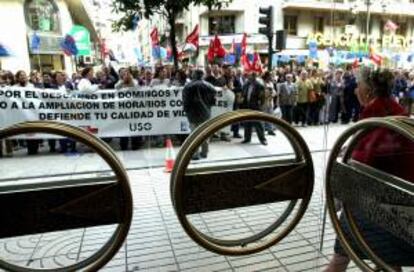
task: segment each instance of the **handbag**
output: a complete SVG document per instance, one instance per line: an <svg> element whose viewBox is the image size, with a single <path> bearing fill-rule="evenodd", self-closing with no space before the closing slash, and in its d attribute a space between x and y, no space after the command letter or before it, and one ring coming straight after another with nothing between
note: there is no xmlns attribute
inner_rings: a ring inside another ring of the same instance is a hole
<svg viewBox="0 0 414 272"><path fill-rule="evenodd" d="M316 92L314 90L310 90L312 91L309 91L308 96L308 101L311 103L313 103L317 101L318 100L318 96Z"/></svg>

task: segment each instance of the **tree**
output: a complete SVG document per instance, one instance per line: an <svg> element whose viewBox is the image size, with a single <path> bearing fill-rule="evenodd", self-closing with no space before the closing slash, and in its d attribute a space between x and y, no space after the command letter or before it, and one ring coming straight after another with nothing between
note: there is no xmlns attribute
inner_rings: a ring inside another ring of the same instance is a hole
<svg viewBox="0 0 414 272"><path fill-rule="evenodd" d="M123 17L118 20L119 21L114 22L113 27L115 31L127 31L133 29L136 24L136 19L143 17L148 18L155 14L159 14L166 19L170 27L170 43L172 50L174 66L177 70L178 66L178 53L176 39L176 31L175 22L178 14L188 9L192 5L196 6L201 5L207 6L209 10L214 8L219 9L229 4L232 0L225 1L221 0L113 0L114 11L119 14L123 14Z"/></svg>

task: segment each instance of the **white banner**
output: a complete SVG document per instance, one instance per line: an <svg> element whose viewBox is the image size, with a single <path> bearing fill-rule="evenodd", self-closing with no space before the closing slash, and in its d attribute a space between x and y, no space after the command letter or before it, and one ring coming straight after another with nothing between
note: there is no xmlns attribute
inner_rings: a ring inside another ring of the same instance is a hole
<svg viewBox="0 0 414 272"><path fill-rule="evenodd" d="M51 89L44 89L9 87L0 88L0 129L25 121L57 121L83 128L99 137L117 137L134 136L157 135L186 134L190 133L188 121L183 110L182 95L182 88L163 86L116 90L104 90L93 93L82 93L75 91L68 93ZM227 95L230 91L217 90L217 104L212 110L213 117L232 110L235 96ZM34 137L32 134L25 137Z"/></svg>

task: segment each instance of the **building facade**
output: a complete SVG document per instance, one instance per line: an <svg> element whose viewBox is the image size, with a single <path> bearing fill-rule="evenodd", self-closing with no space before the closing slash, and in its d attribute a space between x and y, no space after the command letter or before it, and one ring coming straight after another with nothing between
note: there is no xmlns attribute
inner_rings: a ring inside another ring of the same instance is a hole
<svg viewBox="0 0 414 272"><path fill-rule="evenodd" d="M300 49L307 49L310 40L316 40L318 44L319 48L333 47L345 50L355 50L355 45L362 47L367 44L374 47L378 52L394 53L410 53L414 48L414 1L410 0L398 0L392 1L388 0L368 1L367 0L317 1L291 0L284 3L282 7L283 13L284 29L288 32L287 49L295 50ZM387 31L387 23L392 22L397 28L393 31Z"/></svg>
<svg viewBox="0 0 414 272"><path fill-rule="evenodd" d="M206 55L210 41L217 34L220 38L224 47L229 50L233 42L240 43L244 33L248 34L248 50L255 50L263 53L267 52L267 39L264 35L257 34L259 26L258 19L260 7L272 5L275 7L275 29L280 29L284 26L280 18L282 15L282 0L277 0L273 1L267 0L258 1L250 0L234 0L227 6L219 10L213 10L209 11L206 6L191 6L189 10L179 14L176 21L177 41L179 45L179 51L183 48L185 39L192 31L196 25L200 25L200 50L198 56L192 59L197 65L204 65L206 61ZM143 49L144 54L147 59L151 59L151 47L149 37L149 32L155 27L157 27L161 35L169 36L169 27L163 17L155 16L149 20L143 20L139 26L138 31L140 38L140 43Z"/></svg>
<svg viewBox="0 0 414 272"><path fill-rule="evenodd" d="M89 30L92 40L97 38L92 24L81 0L6 0L1 2L0 17L0 43L4 45L10 52L11 56L1 58L1 68L12 71L23 70L27 72L34 69L45 71L54 71L61 70L70 73L74 71L75 67L73 58L65 56L60 45L65 34L69 33L74 25L81 25L85 27ZM35 34L37 39L32 39ZM32 44L38 42L38 46Z"/></svg>
<svg viewBox="0 0 414 272"><path fill-rule="evenodd" d="M259 26L259 7L274 6L274 30L285 30L287 34L286 49L277 54L286 55L293 57L299 55L307 56L309 52L309 40L317 40L319 51L332 46L346 51L355 50L355 45L362 47L367 44L374 45L378 51L386 51L388 55L400 52L404 54L410 54L414 49L414 0L408 0L333 0L276 0L272 1L234 0L228 6L218 10L209 10L202 6L194 6L178 16L176 23L178 44L183 43L185 38L198 23L200 27L200 52L197 58L197 64L204 65L210 40L217 34L226 48L230 48L233 41L240 42L244 32L248 35L248 51L256 51L263 54L267 54L268 41L266 37L258 33ZM146 58L150 58L150 47L149 35L150 29L157 26L161 34L168 32L168 27L162 18L154 18L150 21L145 19L138 29L141 45ZM392 33L388 33L384 29L389 19L399 27Z"/></svg>

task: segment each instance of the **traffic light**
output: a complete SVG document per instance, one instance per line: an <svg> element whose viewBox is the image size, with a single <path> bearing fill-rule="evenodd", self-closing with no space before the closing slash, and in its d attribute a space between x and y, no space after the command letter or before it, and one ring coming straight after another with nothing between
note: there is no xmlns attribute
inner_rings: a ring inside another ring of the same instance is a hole
<svg viewBox="0 0 414 272"><path fill-rule="evenodd" d="M280 31L276 31L276 50L278 50L280 51L285 49L286 47L286 32L283 30L278 30Z"/></svg>
<svg viewBox="0 0 414 272"><path fill-rule="evenodd" d="M274 23L274 19L273 6L271 6L264 8L266 7L259 8L260 17L259 18L259 24L263 25L265 27L260 27L259 29L259 33L267 36L269 49L268 50L268 71L271 71L272 67L272 59L274 50L273 49L273 35L274 29L273 27Z"/></svg>
<svg viewBox="0 0 414 272"><path fill-rule="evenodd" d="M273 27L274 23L273 6L270 6L266 8L259 8L259 11L260 15L264 15L259 18L259 23L265 27L259 27L259 33L267 36L268 37L273 37Z"/></svg>

